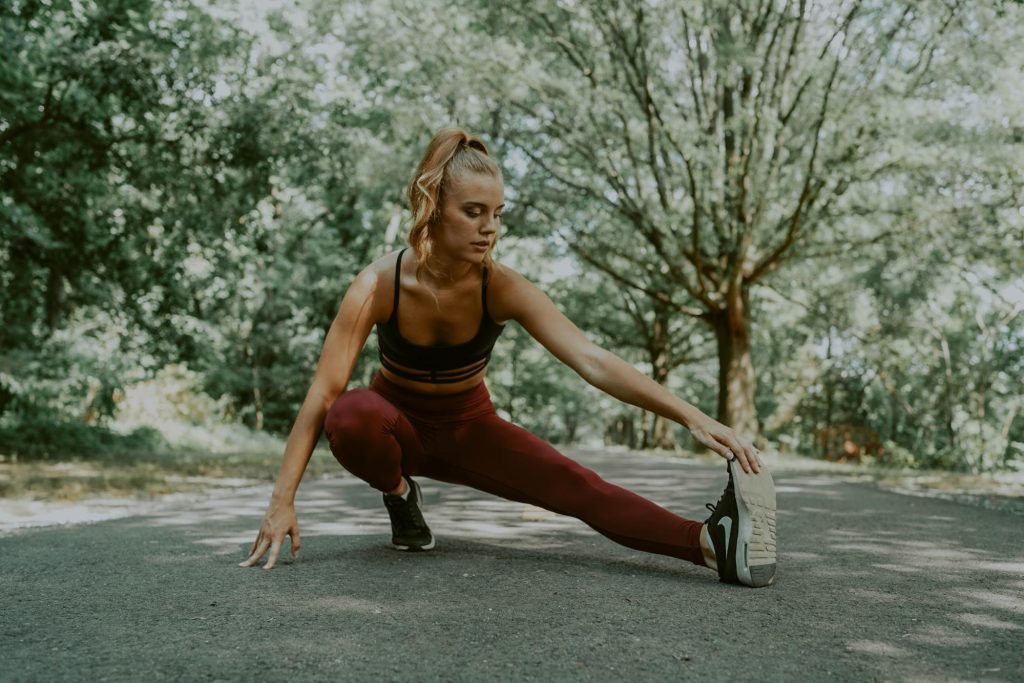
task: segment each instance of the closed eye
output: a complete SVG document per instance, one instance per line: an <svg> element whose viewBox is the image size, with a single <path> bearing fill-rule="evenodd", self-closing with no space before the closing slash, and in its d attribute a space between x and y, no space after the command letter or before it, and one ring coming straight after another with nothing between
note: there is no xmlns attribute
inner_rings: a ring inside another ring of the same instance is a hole
<svg viewBox="0 0 1024 683"><path fill-rule="evenodd" d="M479 217L489 207L479 202L467 202L462 207L466 215L472 218ZM505 204L495 206L496 213L494 217L499 218L503 215L503 211L507 208Z"/></svg>

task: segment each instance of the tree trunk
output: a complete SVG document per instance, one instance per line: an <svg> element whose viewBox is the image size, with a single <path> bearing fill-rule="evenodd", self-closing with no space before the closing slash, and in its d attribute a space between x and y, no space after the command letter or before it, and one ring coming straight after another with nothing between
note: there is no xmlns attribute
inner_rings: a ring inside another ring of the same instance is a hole
<svg viewBox="0 0 1024 683"><path fill-rule="evenodd" d="M264 418L263 405L261 393L259 387L254 387L253 390L255 410L255 414L254 429L257 431L263 431Z"/></svg>
<svg viewBox="0 0 1024 683"><path fill-rule="evenodd" d="M951 450L958 450L958 443L956 429L954 425L954 377L952 366L951 354L948 342L941 330L936 330L936 335L939 340L944 366L944 379L943 402L944 425L949 446Z"/></svg>
<svg viewBox="0 0 1024 683"><path fill-rule="evenodd" d="M517 384L517 369L518 349L514 349L511 358L511 381L507 398L507 411L509 415L508 421L515 423L514 404L515 392Z"/></svg>
<svg viewBox="0 0 1024 683"><path fill-rule="evenodd" d="M670 312L663 307L657 307L651 337L650 356L653 378L660 386L667 387L670 370L671 353L669 347L669 332ZM672 427L672 421L660 415L652 414L653 420L650 425L649 429L645 429L643 437L643 447L659 449L676 450L677 446Z"/></svg>
<svg viewBox="0 0 1024 683"><path fill-rule="evenodd" d="M660 416L655 416L648 447L655 449L661 449L673 451L677 450L677 445L674 432L672 427L673 422Z"/></svg>
<svg viewBox="0 0 1024 683"><path fill-rule="evenodd" d="M255 412L254 425L254 429L262 432L264 421L263 400L260 385L259 368L254 366L252 369L252 389Z"/></svg>
<svg viewBox="0 0 1024 683"><path fill-rule="evenodd" d="M64 279L62 273L55 267L51 265L48 274L46 294L46 321L49 332L52 333L60 326L62 318L64 303Z"/></svg>
<svg viewBox="0 0 1024 683"><path fill-rule="evenodd" d="M103 385L102 382L90 376L87 393L84 403L85 406L81 420L85 424L96 425L98 416L95 406L95 402Z"/></svg>
<svg viewBox="0 0 1024 683"><path fill-rule="evenodd" d="M672 427L674 423L663 416L651 413L652 420L648 421L645 414L642 448L676 450L677 444ZM669 369L665 363L668 357L668 353L662 352L657 355L654 360L653 379L662 386L666 386L669 373Z"/></svg>
<svg viewBox="0 0 1024 683"><path fill-rule="evenodd" d="M562 414L566 432L566 443L574 443L579 424L579 412L578 405L574 402L570 402L567 408Z"/></svg>
<svg viewBox="0 0 1024 683"><path fill-rule="evenodd" d="M649 448L652 434L651 422L651 418L654 414L649 411L643 410L641 412L640 431L640 449L643 450Z"/></svg>
<svg viewBox="0 0 1024 683"><path fill-rule="evenodd" d="M710 313L708 318L716 336L719 362L719 386L717 419L724 424L731 427L742 437L753 440L758 436L758 425L754 404L755 378L751 361L749 328L747 318L747 295L734 286L729 292L724 309Z"/></svg>
<svg viewBox="0 0 1024 683"><path fill-rule="evenodd" d="M827 338L826 363L824 375L825 393L825 411L824 426L819 433L823 436L820 441L821 448L820 457L825 460L829 459L829 442L832 428L834 403L835 383L833 378L832 357L832 324L828 323Z"/></svg>
<svg viewBox="0 0 1024 683"><path fill-rule="evenodd" d="M637 449L637 440L634 428L634 417L624 412L617 415L607 426L605 430L604 441L606 445L624 445L631 449Z"/></svg>
<svg viewBox="0 0 1024 683"><path fill-rule="evenodd" d="M889 390L889 409L890 415L889 436L889 440L895 441L900 427L900 410L898 394L898 390L894 387Z"/></svg>

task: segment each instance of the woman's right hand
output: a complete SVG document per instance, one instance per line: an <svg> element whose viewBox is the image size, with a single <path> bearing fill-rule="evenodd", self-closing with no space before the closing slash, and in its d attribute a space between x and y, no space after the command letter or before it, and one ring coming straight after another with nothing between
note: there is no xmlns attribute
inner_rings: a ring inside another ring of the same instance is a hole
<svg viewBox="0 0 1024 683"><path fill-rule="evenodd" d="M734 430L701 412L700 417L688 426L695 440L709 448L728 460L735 457L744 472L759 473L764 466L759 449L755 448L751 442L738 436Z"/></svg>
<svg viewBox="0 0 1024 683"><path fill-rule="evenodd" d="M270 570L276 564L285 536L291 536L291 553L294 558L300 550L300 535L294 503L284 502L277 502L272 500L267 511L256 539L250 550L250 556L238 565L242 567L250 567L256 564L265 553L270 549L270 555L263 568Z"/></svg>

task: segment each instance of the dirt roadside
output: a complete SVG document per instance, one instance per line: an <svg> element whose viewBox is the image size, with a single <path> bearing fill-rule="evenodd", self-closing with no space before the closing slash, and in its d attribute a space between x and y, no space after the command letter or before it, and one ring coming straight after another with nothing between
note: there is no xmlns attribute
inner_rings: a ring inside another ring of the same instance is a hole
<svg viewBox="0 0 1024 683"><path fill-rule="evenodd" d="M173 462L160 465L149 462L115 464L80 461L57 463L0 463L0 535L24 528L89 523L152 512L271 483L279 461L275 452L186 463L184 468ZM787 454L766 455L770 468L779 473L826 474L850 482L864 483L894 493L950 500L970 505L1024 515L1024 472L976 475L936 471L902 470L829 462ZM321 448L314 452L305 480L343 476L332 456ZM674 458L689 462L714 464L718 456L651 451L635 454ZM605 448L609 454L631 455L627 448Z"/></svg>

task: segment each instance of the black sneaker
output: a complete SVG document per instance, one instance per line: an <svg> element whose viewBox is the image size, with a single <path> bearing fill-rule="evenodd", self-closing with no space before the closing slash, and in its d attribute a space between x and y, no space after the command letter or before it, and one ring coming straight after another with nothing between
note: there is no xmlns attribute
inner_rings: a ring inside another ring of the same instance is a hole
<svg viewBox="0 0 1024 683"><path fill-rule="evenodd" d="M434 538L422 515L422 497L419 485L409 477L403 475L409 487L407 500L398 495L383 493L383 499L391 520L392 532L392 544L395 549L410 551L424 551L433 548L435 544Z"/></svg>
<svg viewBox="0 0 1024 683"><path fill-rule="evenodd" d="M718 574L722 582L758 587L767 586L773 582L776 570L776 497L773 479L764 466L758 474L744 472L734 457L727 462L729 481L717 505L706 505L712 513L705 522L713 545Z"/></svg>

